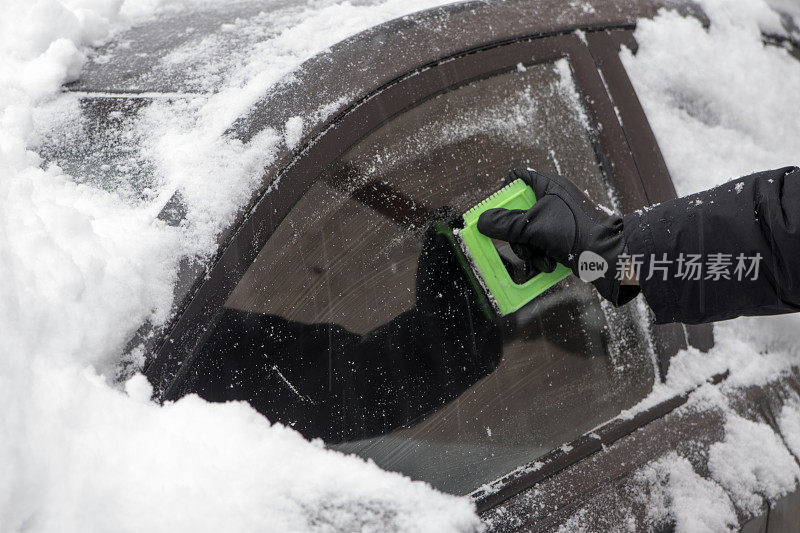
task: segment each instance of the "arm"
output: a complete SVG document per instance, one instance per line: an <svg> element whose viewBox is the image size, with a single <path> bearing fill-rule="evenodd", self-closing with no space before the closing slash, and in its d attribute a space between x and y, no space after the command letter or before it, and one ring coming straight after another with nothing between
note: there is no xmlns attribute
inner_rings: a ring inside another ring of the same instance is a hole
<svg viewBox="0 0 800 533"><path fill-rule="evenodd" d="M743 177L707 191L669 201L624 217L624 233L631 256L640 255L643 259L638 275L641 288L659 323L673 322L696 323L728 319L744 315L768 315L800 311L800 169L787 167ZM686 261L690 254L700 255L703 265L699 277L687 271ZM730 263L727 270L730 279L719 278L708 270L709 263L717 260L718 264ZM660 260L666 255L669 264L666 272L654 269L653 259Z"/></svg>
<svg viewBox="0 0 800 533"><path fill-rule="evenodd" d="M602 295L616 305L622 305L637 294L636 279L659 323L674 322L697 323L728 319L744 315L764 315L800 311L800 168L787 167L744 177L707 191L670 201L621 217L601 210L567 179L527 169L517 169L508 177L525 181L534 189L538 202L528 211L489 210L480 218L479 229L486 234L525 248L526 257L545 256L567 265L579 276L579 257L591 251L609 264L608 270L602 277L591 281ZM689 260L700 264L698 272L689 268ZM626 276L617 270L625 266Z"/></svg>

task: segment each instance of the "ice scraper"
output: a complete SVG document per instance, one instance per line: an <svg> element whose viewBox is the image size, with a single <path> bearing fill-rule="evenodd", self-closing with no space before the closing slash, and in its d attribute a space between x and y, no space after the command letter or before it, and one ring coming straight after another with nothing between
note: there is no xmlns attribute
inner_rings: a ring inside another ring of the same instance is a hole
<svg viewBox="0 0 800 533"><path fill-rule="evenodd" d="M473 278L472 283L476 291L482 291L494 311L500 315L505 315L515 312L546 290L570 274L571 270L560 263L551 273L541 272L526 280L513 280L494 242L488 237L479 232L477 225L479 216L486 210L495 208L518 209L529 210L536 201L533 189L518 178L464 213L462 217L453 226L452 232L460 246L456 253L463 255L459 259L462 264L466 263Z"/></svg>

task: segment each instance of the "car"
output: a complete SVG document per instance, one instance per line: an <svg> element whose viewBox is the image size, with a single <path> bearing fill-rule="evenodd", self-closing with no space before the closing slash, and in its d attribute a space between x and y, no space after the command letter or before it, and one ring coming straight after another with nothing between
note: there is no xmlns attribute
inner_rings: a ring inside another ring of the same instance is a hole
<svg viewBox="0 0 800 533"><path fill-rule="evenodd" d="M673 452L687 458L698 471L707 471L708 448L724 437L724 416L687 403L688 392L642 405L666 374L673 356L689 346L706 352L715 344L710 326L653 325L644 304L613 308L577 279L569 277L508 318L482 317L452 266L439 253L429 225L442 211L463 212L504 185L501 170L521 165L569 176L595 201L617 212L628 212L673 198L677 195L656 139L618 54L622 46L636 52L633 31L638 20L666 6L706 21L703 11L690 2L607 0L565 3L511 0L458 3L430 9L370 28L307 60L289 79L272 87L227 133L245 144L267 128L287 132L287 141L264 169L260 185L219 239L215 257L183 264L171 319L163 328L143 328L131 343L146 352L144 370L159 401L171 401L193 392L210 401L245 400L272 421L282 422L338 451L356 454L450 493L471 497L491 531L551 531L579 517L588 530L605 531L627 519L633 528L647 528L647 504L632 494L637 469ZM81 94L82 112L101 125L135 115L153 99L191 93L191 82L155 70L155 60L181 45L182 35L219 32L225 22L258 13L247 4L220 14L162 18L127 32L125 42L89 65L67 89ZM742 415L777 427L774 415L800 383L800 370L730 399ZM796 492L776 502L764 502L759 516L737 509L745 531L794 531L800 523L800 495ZM158 216L169 224L180 224L183 210L177 193ZM43 155L68 166L70 155L44 150Z"/></svg>

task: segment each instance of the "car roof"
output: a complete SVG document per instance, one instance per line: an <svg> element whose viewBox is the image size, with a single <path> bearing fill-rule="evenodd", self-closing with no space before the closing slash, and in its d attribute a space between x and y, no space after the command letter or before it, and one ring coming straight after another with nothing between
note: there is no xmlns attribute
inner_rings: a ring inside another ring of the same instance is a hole
<svg viewBox="0 0 800 533"><path fill-rule="evenodd" d="M213 92L218 89L224 74L237 65L237 60L257 42L282 30L291 13L304 4L298 0L242 0L230 2L200 4L192 9L169 9L159 12L157 16L115 36L112 41L96 49L90 54L78 80L67 86L69 90L96 93L127 94L165 93L184 94Z"/></svg>
<svg viewBox="0 0 800 533"><path fill-rule="evenodd" d="M73 91L140 94L145 93L175 93L212 92L219 88L221 76L216 75L236 66L236 61L257 42L278 34L295 19L305 4L298 0L244 0L234 2L202 4L193 10L167 10L158 16L119 34L109 43L98 48L88 59L78 79L66 87ZM464 49L492 41L500 33L506 38L557 33L569 30L631 25L639 18L653 16L660 7L668 7L702 16L700 10L692 2L676 0L596 0L564 3L560 0L546 0L535 2L520 0L501 1L491 0L455 3L418 12L378 25L338 43L302 66L299 70L308 70L322 60L343 69L362 72L364 82L371 86L380 81L382 72L412 69ZM358 76L353 76L346 88L358 91ZM198 74L213 78L200 84ZM338 63L343 56L350 58L344 64ZM393 45L391 50L382 45L389 42ZM357 4L377 3L368 0ZM308 85L309 78L299 82Z"/></svg>

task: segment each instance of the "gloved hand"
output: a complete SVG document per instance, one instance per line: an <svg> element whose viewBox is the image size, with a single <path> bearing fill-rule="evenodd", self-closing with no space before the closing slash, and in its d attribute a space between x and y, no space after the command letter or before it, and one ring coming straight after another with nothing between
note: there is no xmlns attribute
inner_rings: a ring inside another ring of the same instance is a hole
<svg viewBox="0 0 800 533"><path fill-rule="evenodd" d="M620 280L616 278L618 257L626 251L622 217L599 207L566 178L529 169L520 168L509 172L508 181L520 179L533 188L537 201L530 210L490 209L481 215L478 222L478 230L489 237L507 241L521 258L529 262L539 270L550 273L555 267L557 262L569 267L580 278L579 259L599 259L585 252L595 253L607 263L607 269L600 278L594 279L585 270L582 279L591 281L601 295L616 305L623 305L639 293L638 287L620 285Z"/></svg>

